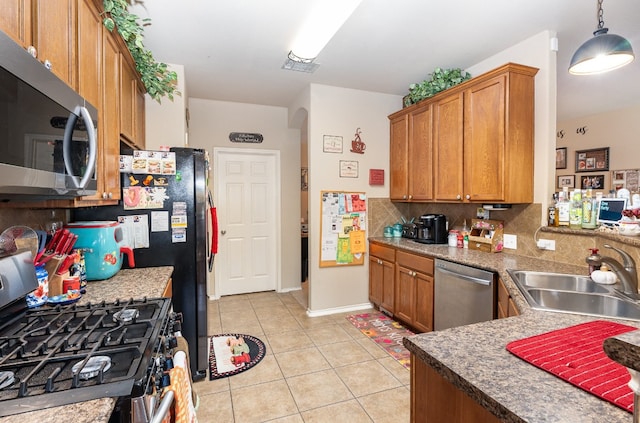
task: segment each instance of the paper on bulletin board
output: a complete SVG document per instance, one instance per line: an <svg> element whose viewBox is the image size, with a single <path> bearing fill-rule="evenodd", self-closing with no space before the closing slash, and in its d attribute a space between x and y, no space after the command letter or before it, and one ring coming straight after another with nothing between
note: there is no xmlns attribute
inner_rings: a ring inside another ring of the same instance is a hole
<svg viewBox="0 0 640 423"><path fill-rule="evenodd" d="M363 256L366 251L366 195L361 193L351 193L322 191L321 196L321 248L320 267L326 266L363 264Z"/></svg>

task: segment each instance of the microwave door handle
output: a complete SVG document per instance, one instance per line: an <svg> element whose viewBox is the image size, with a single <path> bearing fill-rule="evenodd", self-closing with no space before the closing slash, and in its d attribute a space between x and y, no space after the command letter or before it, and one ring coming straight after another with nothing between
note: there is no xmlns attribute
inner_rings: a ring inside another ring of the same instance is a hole
<svg viewBox="0 0 640 423"><path fill-rule="evenodd" d="M76 106L75 110L70 115L65 128L63 143L63 154L66 171L71 177L76 188L84 189L92 175L94 170L97 156L97 146L95 128L89 112L85 107L80 106ZM82 116L87 130L89 151L89 158L84 175L80 181L73 173L71 166L71 159L70 154L73 130L77 121L78 115Z"/></svg>

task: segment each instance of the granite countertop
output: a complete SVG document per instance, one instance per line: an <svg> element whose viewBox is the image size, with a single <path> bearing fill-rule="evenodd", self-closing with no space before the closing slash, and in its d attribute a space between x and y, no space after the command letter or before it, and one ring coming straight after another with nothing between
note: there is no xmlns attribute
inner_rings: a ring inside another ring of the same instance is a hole
<svg viewBox="0 0 640 423"><path fill-rule="evenodd" d="M538 311L530 308L506 271L512 269L581 274L588 274L587 265L575 266L519 256L507 253L489 253L440 245L423 245L407 239L389 238L369 238L374 241L405 250L470 265L497 273L512 296L520 312L520 316L494 320L456 328L416 335L405 339L404 345L420 359L432 367L442 376L506 422L582 422L627 422L631 420L631 414L517 358L507 351L505 345L511 341L598 319L594 317L551 312ZM614 343L617 353L640 366L640 334L631 332L607 340ZM640 321L617 320L622 323L640 328Z"/></svg>
<svg viewBox="0 0 640 423"><path fill-rule="evenodd" d="M161 297L173 272L173 266L164 266L149 268L127 269L121 270L111 278L103 281L89 281L87 287L87 291L78 303L85 304L89 302L112 301L117 299L140 298L146 297L153 298ZM0 423L57 423L65 421L76 423L107 423L115 405L116 398L101 398L94 400L56 407L4 417L0 417Z"/></svg>

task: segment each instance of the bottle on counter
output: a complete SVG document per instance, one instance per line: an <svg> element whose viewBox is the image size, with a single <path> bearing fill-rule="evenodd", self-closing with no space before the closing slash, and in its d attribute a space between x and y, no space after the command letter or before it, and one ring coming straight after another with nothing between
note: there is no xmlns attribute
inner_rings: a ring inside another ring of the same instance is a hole
<svg viewBox="0 0 640 423"><path fill-rule="evenodd" d="M569 226L574 229L580 229L582 226L582 194L581 190L574 190L571 195L570 204L570 217Z"/></svg>
<svg viewBox="0 0 640 423"><path fill-rule="evenodd" d="M582 201L582 223L581 227L585 229L595 229L597 225L596 224L596 219L597 215L596 210L596 206L597 202L592 195L592 189L588 187Z"/></svg>
<svg viewBox="0 0 640 423"><path fill-rule="evenodd" d="M568 187L564 187L562 192L559 193L558 202L556 208L556 214L558 218L558 226L569 226L570 222L570 207Z"/></svg>

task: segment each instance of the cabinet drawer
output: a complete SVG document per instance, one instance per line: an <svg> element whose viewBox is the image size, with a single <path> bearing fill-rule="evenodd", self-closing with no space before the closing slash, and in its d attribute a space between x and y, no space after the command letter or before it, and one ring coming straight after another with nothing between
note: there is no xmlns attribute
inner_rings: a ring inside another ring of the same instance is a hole
<svg viewBox="0 0 640 423"><path fill-rule="evenodd" d="M416 270L425 274L433 275L434 262L432 258L408 253L402 251L398 251L396 255L396 263L403 266Z"/></svg>
<svg viewBox="0 0 640 423"><path fill-rule="evenodd" d="M395 260L395 249L391 247L384 246L379 244L371 243L370 246L370 255L387 261L394 262Z"/></svg>

